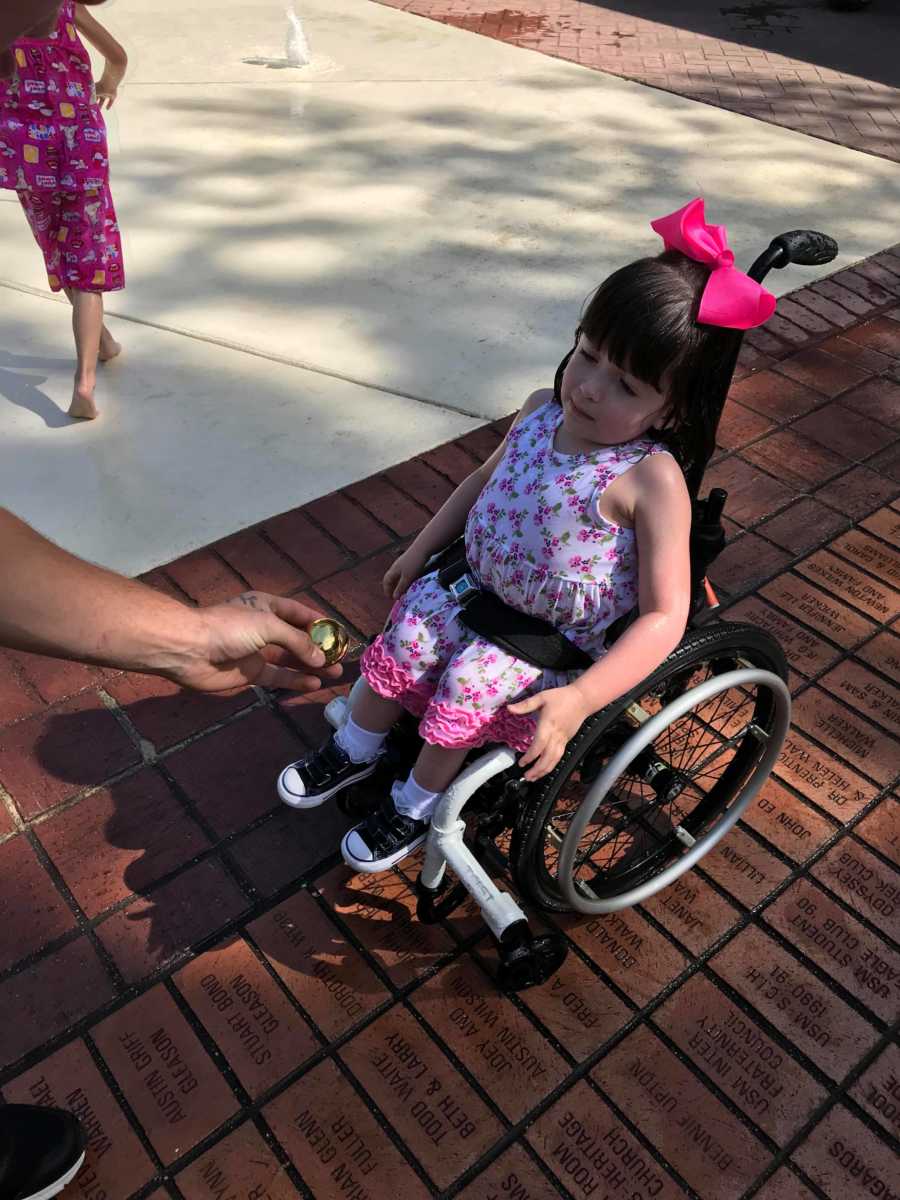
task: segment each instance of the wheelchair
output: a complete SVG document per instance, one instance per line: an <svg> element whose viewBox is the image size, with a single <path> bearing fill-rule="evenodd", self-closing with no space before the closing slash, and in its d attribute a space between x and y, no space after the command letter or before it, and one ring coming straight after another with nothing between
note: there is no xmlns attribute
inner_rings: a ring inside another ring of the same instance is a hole
<svg viewBox="0 0 900 1200"><path fill-rule="evenodd" d="M726 543L721 519L726 493L719 488L698 499L706 461L686 472L692 501L691 570L695 597L685 636L668 658L643 682L592 716L580 728L552 773L533 783L525 782L513 751L504 746L474 749L435 810L416 887L418 919L428 924L442 920L470 895L476 902L499 950L498 985L512 992L545 982L558 970L566 954L566 939L557 931L535 936L520 905L494 881L509 876L525 900L548 913L608 914L644 901L689 870L728 833L769 775L779 755L791 716L787 661L773 636L752 624L725 621L719 615L705 571ZM796 264L817 265L834 260L838 245L824 234L801 229L776 237L747 273L760 283L770 269ZM407 774L421 747L414 718L405 716L392 732L374 783L378 789ZM743 336L737 331L723 359L702 386L721 415ZM337 802L347 814L362 818L368 807L357 787L342 793ZM326 706L325 717L337 729L349 703L341 696ZM626 617L610 633L611 640L628 625ZM570 351L556 372L557 391ZM450 887L448 867L458 880Z"/></svg>

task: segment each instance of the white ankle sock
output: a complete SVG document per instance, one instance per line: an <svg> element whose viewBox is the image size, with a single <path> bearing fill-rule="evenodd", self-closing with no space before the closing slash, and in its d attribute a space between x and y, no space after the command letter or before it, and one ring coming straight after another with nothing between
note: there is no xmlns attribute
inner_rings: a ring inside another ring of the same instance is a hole
<svg viewBox="0 0 900 1200"><path fill-rule="evenodd" d="M403 815L418 820L426 820L430 818L441 793L429 791L420 786L415 780L412 771L405 782L395 784L392 792L395 808Z"/></svg>
<svg viewBox="0 0 900 1200"><path fill-rule="evenodd" d="M380 751L387 734L374 732L362 728L353 721L352 717L348 716L335 735L336 742L352 761L357 763L373 761Z"/></svg>

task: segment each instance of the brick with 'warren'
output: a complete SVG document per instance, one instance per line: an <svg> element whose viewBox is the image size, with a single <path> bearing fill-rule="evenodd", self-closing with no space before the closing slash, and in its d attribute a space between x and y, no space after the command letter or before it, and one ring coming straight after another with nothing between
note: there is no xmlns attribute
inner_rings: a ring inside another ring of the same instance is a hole
<svg viewBox="0 0 900 1200"><path fill-rule="evenodd" d="M155 1173L155 1168L101 1075L83 1041L70 1043L4 1087L5 1102L55 1106L66 1109L78 1118L87 1143L85 1164L79 1174L77 1186L85 1200L95 1196L131 1195L145 1184Z"/></svg>
<svg viewBox="0 0 900 1200"><path fill-rule="evenodd" d="M665 1156L700 1195L725 1200L736 1200L756 1177L767 1157L764 1147L696 1077L646 1026L633 1032L599 1063L591 1076L627 1116Z"/></svg>
<svg viewBox="0 0 900 1200"><path fill-rule="evenodd" d="M168 1164L179 1158L238 1110L236 1099L163 985L156 986L100 1023L91 1034L157 1153Z"/></svg>

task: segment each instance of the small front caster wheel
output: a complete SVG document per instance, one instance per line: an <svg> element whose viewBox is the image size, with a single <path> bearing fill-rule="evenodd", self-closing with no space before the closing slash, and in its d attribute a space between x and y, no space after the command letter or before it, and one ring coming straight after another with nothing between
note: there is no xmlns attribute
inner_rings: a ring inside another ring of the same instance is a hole
<svg viewBox="0 0 900 1200"><path fill-rule="evenodd" d="M500 961L498 972L498 984L503 991L518 991L544 983L560 968L567 954L566 940L562 934L554 932L534 937L525 920L516 922L505 930L499 941Z"/></svg>

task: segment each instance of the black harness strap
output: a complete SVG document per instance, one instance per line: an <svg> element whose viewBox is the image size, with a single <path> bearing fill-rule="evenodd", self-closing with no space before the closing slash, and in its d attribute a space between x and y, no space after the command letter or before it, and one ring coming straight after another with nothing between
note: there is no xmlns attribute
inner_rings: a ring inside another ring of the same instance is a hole
<svg viewBox="0 0 900 1200"><path fill-rule="evenodd" d="M561 671L585 670L593 664L593 659L562 634L548 621L519 611L508 605L494 593L477 587L465 556L464 542L461 538L443 551L436 562L439 583L461 603L460 618L469 629L514 656L540 668Z"/></svg>

